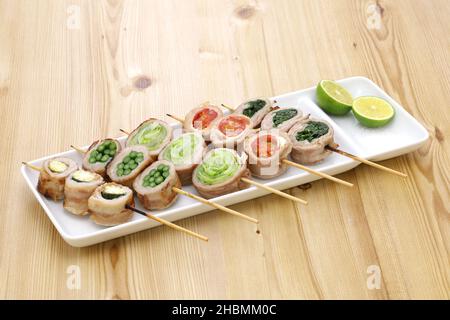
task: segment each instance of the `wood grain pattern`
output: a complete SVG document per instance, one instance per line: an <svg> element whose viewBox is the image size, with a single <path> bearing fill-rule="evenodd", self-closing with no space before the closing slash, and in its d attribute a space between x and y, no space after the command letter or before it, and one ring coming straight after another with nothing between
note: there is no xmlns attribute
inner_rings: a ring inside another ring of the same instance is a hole
<svg viewBox="0 0 450 320"><path fill-rule="evenodd" d="M450 116L447 110L450 88L450 3L446 0L394 0L371 1L349 0L232 0L103 1L71 0L0 0L0 85L1 127L0 201L3 205L0 228L0 298L78 299L265 298L335 299L340 298L383 299L450 299L450 211L449 190ZM287 191L309 201L308 207L272 195L239 204L231 207L260 220L258 227L217 211L180 221L180 225L208 236L207 244L164 227L157 228L87 248L72 248L63 241L27 188L19 172L20 162L69 149L70 144L84 145L99 137L120 135L118 128L132 128L149 116L165 118L166 113L181 114L205 100L236 104L248 97L275 95L311 86L324 78L338 79L354 75L367 76L379 84L427 128L431 136L426 145L416 152L382 163L409 175L404 180L363 165L338 177L355 184L351 189L322 180ZM381 289L367 289L367 267L378 264L382 272ZM66 284L69 265L80 266L82 288L71 291ZM374 11L380 15L380 29L367 28ZM79 9L79 29L70 24Z"/></svg>

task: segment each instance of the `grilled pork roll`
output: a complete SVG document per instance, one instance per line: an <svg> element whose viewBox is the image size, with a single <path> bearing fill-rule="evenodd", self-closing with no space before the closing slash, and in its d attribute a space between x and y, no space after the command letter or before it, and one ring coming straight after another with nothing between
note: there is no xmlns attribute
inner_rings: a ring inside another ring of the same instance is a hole
<svg viewBox="0 0 450 320"><path fill-rule="evenodd" d="M271 111L272 107L272 103L269 99L263 98L256 98L258 99L249 100L245 102L238 106L238 107L234 112L234 114L242 114L250 118L253 124L253 128L259 126L264 117Z"/></svg>
<svg viewBox="0 0 450 320"><path fill-rule="evenodd" d="M139 125L128 137L126 143L126 147L141 145L147 147L149 154L153 161L157 159L158 155L161 151L171 140L173 131L172 127L165 122L154 118L150 118Z"/></svg>
<svg viewBox="0 0 450 320"><path fill-rule="evenodd" d="M294 123L300 120L305 118L300 110L293 108L281 108L274 110L267 114L264 118L261 123L261 130L277 129L281 131L288 132L290 128L294 125Z"/></svg>
<svg viewBox="0 0 450 320"><path fill-rule="evenodd" d="M76 215L84 215L88 214L88 199L93 193L97 187L104 183L103 177L99 174L90 171L80 170L76 170L67 177L65 182L63 207L68 211Z"/></svg>
<svg viewBox="0 0 450 320"><path fill-rule="evenodd" d="M292 144L287 134L283 132L277 132L277 130L272 130L270 131L261 131L247 138L244 145L244 149L249 157L248 166L252 175L262 179L268 179L279 176L287 170L288 166L282 161L287 158L292 149Z"/></svg>
<svg viewBox="0 0 450 320"><path fill-rule="evenodd" d="M187 132L196 132L201 133L206 141L210 141L210 133L212 128L223 116L223 112L219 107L206 103L193 109L186 115L183 125L184 130Z"/></svg>
<svg viewBox="0 0 450 320"><path fill-rule="evenodd" d="M252 120L248 117L243 115L235 114L231 114L224 117L217 122L212 129L210 136L212 144L217 148L223 148L221 147L232 148L239 148L242 144L245 138L246 137L253 132L253 125Z"/></svg>
<svg viewBox="0 0 450 320"><path fill-rule="evenodd" d="M241 181L241 177L250 177L250 172L247 168L246 164L248 156L244 153L240 156L235 150L224 148L218 148L210 151L206 154L203 160L194 171L193 176L193 184L197 191L205 198L211 198L248 188L248 184Z"/></svg>
<svg viewBox="0 0 450 320"><path fill-rule="evenodd" d="M300 121L293 126L288 133L293 146L291 156L294 161L301 164L313 164L323 160L332 152L324 148L327 146L337 147L337 145L334 141L334 132L332 127L325 121L312 118L308 118Z"/></svg>
<svg viewBox="0 0 450 320"><path fill-rule="evenodd" d="M124 149L118 154L110 164L107 169L107 173L109 178L114 182L127 186L131 188L134 180L149 164L153 162L152 158L149 155L145 146L141 145L135 145Z"/></svg>
<svg viewBox="0 0 450 320"><path fill-rule="evenodd" d="M126 208L126 205L134 206L134 202L133 193L131 189L125 186L119 184L113 183L106 183L96 188L93 194L88 198L88 209L91 214L90 218L97 224L105 226L115 226L126 222L130 220L133 214L132 210Z"/></svg>
<svg viewBox="0 0 450 320"><path fill-rule="evenodd" d="M93 142L84 156L82 164L82 168L86 170L94 172L101 175L102 177L106 177L106 167L112 160L121 150L121 146L120 142L114 139L104 139Z"/></svg>
<svg viewBox="0 0 450 320"><path fill-rule="evenodd" d="M74 171L78 169L78 165L72 159L61 157L50 159L45 161L41 169L38 182L37 189L40 193L49 198L55 201L60 200L64 198L64 193L65 181L67 176Z"/></svg>
<svg viewBox="0 0 450 320"><path fill-rule="evenodd" d="M202 135L196 132L189 132L191 133L186 133L176 138L170 142L160 154L158 159L170 161L174 166L178 176L180 178L182 185L188 185L192 183L192 174L194 170L201 161L203 156L207 152L207 147Z"/></svg>
<svg viewBox="0 0 450 320"><path fill-rule="evenodd" d="M174 165L168 161L163 160L155 162L142 172L135 180L133 184L133 187L137 194L139 200L143 207L149 210L155 210L167 208L176 200L178 194L173 189L173 187L181 188L181 182L176 172Z"/></svg>

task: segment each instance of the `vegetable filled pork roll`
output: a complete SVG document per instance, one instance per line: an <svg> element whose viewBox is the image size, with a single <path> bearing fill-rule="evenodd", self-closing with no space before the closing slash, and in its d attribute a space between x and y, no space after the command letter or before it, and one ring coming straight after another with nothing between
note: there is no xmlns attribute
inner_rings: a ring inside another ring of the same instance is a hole
<svg viewBox="0 0 450 320"><path fill-rule="evenodd" d="M212 128L223 116L223 111L218 107L207 103L191 110L186 116L183 125L184 130L187 132L196 132L201 133L203 137L206 141L210 141L210 133Z"/></svg>
<svg viewBox="0 0 450 320"><path fill-rule="evenodd" d="M194 170L201 161L203 156L206 152L207 148L205 141L200 133L190 132L191 133L186 133L172 140L159 155L159 160L165 160L169 161L173 164L178 175L181 181L182 185L187 185L192 184L192 174Z"/></svg>
<svg viewBox="0 0 450 320"><path fill-rule="evenodd" d="M125 207L128 205L133 206L134 202L133 191L127 187L113 182L111 183L106 183L96 188L94 192L88 200L88 205L89 213L91 213L91 219L97 224L105 226L115 226L126 222L130 220L133 214L132 210Z"/></svg>
<svg viewBox="0 0 450 320"><path fill-rule="evenodd" d="M110 164L107 169L107 173L111 181L130 187L132 186L134 180L149 164L153 162L152 158L149 155L146 147L141 145L137 145L123 149L114 159Z"/></svg>
<svg viewBox="0 0 450 320"><path fill-rule="evenodd" d="M259 126L265 116L271 111L272 107L272 103L269 99L263 98L256 98L258 99L249 100L245 102L238 106L238 107L234 112L234 114L242 114L250 118L253 124L253 128Z"/></svg>
<svg viewBox="0 0 450 320"><path fill-rule="evenodd" d="M84 156L82 165L83 169L97 173L104 177L106 176L106 169L107 165L111 162L115 155L121 151L121 146L120 142L114 139L104 139L93 142Z"/></svg>
<svg viewBox="0 0 450 320"><path fill-rule="evenodd" d="M150 157L155 161L158 155L165 146L171 141L172 135L173 130L171 126L165 122L154 118L150 118L138 126L128 137L126 143L127 147L133 146L140 145L147 147Z"/></svg>
<svg viewBox="0 0 450 320"><path fill-rule="evenodd" d="M234 150L225 148L218 148L210 151L206 154L203 160L194 171L193 176L193 184L197 191L205 198L211 198L248 188L248 184L241 181L242 177L250 178L250 172L247 168L246 162L248 157L244 152L241 156Z"/></svg>
<svg viewBox="0 0 450 320"><path fill-rule="evenodd" d="M262 179L270 179L281 175L287 170L288 166L283 162L289 155L292 149L292 144L287 134L276 130L272 130L270 131L261 131L251 136L246 139L244 148L249 157L248 166L252 175Z"/></svg>
<svg viewBox="0 0 450 320"><path fill-rule="evenodd" d="M332 127L325 121L312 118L301 120L291 128L288 134L293 145L291 156L294 161L301 164L313 164L323 160L332 152L324 148L327 146L337 147L337 145L334 141L334 132Z"/></svg>
<svg viewBox="0 0 450 320"><path fill-rule="evenodd" d="M64 189L65 185L66 177L74 171L78 169L78 166L74 160L68 158L60 157L55 158L51 159L45 161L41 169L38 182L37 189L40 193L49 198L55 201L60 200L64 198Z"/></svg>
<svg viewBox="0 0 450 320"><path fill-rule="evenodd" d="M305 118L300 110L293 108L279 108L268 113L264 118L261 123L261 130L277 129L281 131L288 132L290 128L294 125L294 123L304 118Z"/></svg>
<svg viewBox="0 0 450 320"><path fill-rule="evenodd" d="M248 117L244 115L235 114L231 114L224 117L218 121L212 129L210 135L212 144L217 148L225 147L228 148L239 148L242 144L244 140L247 136L253 132L253 125L252 120Z"/></svg>
<svg viewBox="0 0 450 320"><path fill-rule="evenodd" d="M66 179L64 191L64 198L63 207L68 211L76 215L84 215L88 214L88 199L93 193L97 187L104 183L103 177L99 174L90 171L82 170L76 170L69 175Z"/></svg>
<svg viewBox="0 0 450 320"><path fill-rule="evenodd" d="M134 182L133 187L137 194L139 200L143 207L149 210L157 210L169 207L176 199L178 195L173 189L173 187L181 188L181 183L174 166L171 162L163 160L155 162L142 172Z"/></svg>

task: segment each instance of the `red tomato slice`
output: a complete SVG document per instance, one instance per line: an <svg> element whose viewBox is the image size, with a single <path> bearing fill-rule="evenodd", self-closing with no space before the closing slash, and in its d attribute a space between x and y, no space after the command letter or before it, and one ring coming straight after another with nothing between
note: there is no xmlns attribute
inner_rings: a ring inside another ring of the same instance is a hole
<svg viewBox="0 0 450 320"><path fill-rule="evenodd" d="M279 149L278 142L277 138L271 135L263 135L265 136L260 136L256 139L253 141L252 146L253 151L257 154L258 157L271 157L274 153L276 151Z"/></svg>
<svg viewBox="0 0 450 320"><path fill-rule="evenodd" d="M250 122L248 117L239 115L231 115L222 119L219 124L218 129L224 134L228 137L233 137L238 135L244 131L249 124Z"/></svg>
<svg viewBox="0 0 450 320"><path fill-rule="evenodd" d="M196 113L193 119L193 127L197 129L202 129L206 128L210 125L213 120L217 118L218 114L215 110L209 108L205 108Z"/></svg>

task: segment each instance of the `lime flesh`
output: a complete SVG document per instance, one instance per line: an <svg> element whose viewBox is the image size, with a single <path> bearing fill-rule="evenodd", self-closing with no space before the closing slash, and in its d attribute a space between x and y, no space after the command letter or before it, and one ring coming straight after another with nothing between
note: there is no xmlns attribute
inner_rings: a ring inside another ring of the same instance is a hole
<svg viewBox="0 0 450 320"><path fill-rule="evenodd" d="M358 97L353 103L352 111L356 119L364 126L373 128L380 127L385 125L391 121L395 114L394 108L385 100L377 97Z"/></svg>
<svg viewBox="0 0 450 320"><path fill-rule="evenodd" d="M348 113L352 108L353 99L351 94L343 87L337 83L333 81L329 80L323 80L319 82L316 91L316 95L317 101L320 107L326 112L333 115L344 115Z"/></svg>

